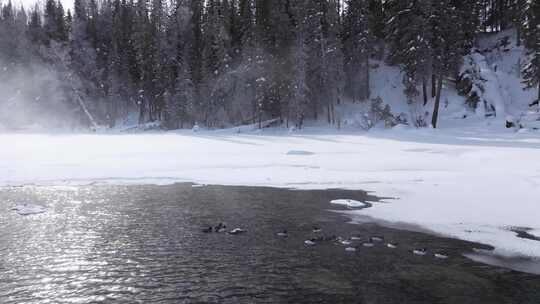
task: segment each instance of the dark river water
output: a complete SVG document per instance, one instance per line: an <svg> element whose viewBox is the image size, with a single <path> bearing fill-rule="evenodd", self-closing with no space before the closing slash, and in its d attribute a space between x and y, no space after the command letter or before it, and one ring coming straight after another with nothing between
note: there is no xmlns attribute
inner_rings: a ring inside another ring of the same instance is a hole
<svg viewBox="0 0 540 304"><path fill-rule="evenodd" d="M380 227L374 224L353 225L328 202L335 198L366 199L366 193L337 190L315 191L294 191L281 189L213 186L193 187L188 183L166 186L116 186L100 185L73 187L25 187L0 189L0 303L332 303L540 303L540 276L518 272L477 263L461 256L480 245L418 233ZM333 241L322 241L313 246L305 246L304 241L313 237L332 235L347 237L355 235L365 240L371 236L383 236L386 240L398 243L398 248L392 250L380 242L371 248L360 246L356 252L345 252L345 246ZM21 203L39 204L47 207L47 213L25 216L19 215L10 208ZM202 228L224 222L230 229L238 227L246 230L245 234L203 233ZM446 260L435 259L431 254L422 257L412 254L411 249L423 247L450 255ZM285 238L275 235L286 228L290 235ZM319 226L323 232L313 233L313 226Z"/></svg>

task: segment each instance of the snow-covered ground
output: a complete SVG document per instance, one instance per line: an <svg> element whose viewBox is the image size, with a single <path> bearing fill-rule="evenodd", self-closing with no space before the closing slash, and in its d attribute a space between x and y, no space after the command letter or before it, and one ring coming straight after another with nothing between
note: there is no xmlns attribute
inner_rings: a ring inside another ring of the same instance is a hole
<svg viewBox="0 0 540 304"><path fill-rule="evenodd" d="M517 226L540 229L540 136L537 132L517 133L513 131L487 132L479 124L468 128L438 130L397 128L392 130L352 133L324 130L306 130L301 133L273 130L246 133L201 131L196 133L189 131L175 133L138 135L32 135L28 134L0 135L0 169L0 185L7 186L33 183L58 185L96 181L124 183L166 183L185 181L203 184L252 185L307 189L346 188L368 190L381 197L395 197L383 203L374 203L372 208L355 211L360 215L391 222L413 223L441 234L494 245L498 254L540 257L540 242L519 238L508 228Z"/></svg>

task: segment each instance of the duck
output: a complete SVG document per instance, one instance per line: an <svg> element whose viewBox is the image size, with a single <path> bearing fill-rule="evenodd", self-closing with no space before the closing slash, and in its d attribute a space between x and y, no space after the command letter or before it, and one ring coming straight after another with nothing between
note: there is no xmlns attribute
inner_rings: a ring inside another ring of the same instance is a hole
<svg viewBox="0 0 540 304"><path fill-rule="evenodd" d="M427 249L425 248L421 248L419 249L414 249L413 252L414 255L423 256L425 256L427 253Z"/></svg>
<svg viewBox="0 0 540 304"><path fill-rule="evenodd" d="M213 227L209 226L211 227L206 228L201 231L204 233L212 233L213 231Z"/></svg>
<svg viewBox="0 0 540 304"><path fill-rule="evenodd" d="M327 236L323 237L323 240L326 241L335 241L341 239L335 235L330 235L332 236Z"/></svg>
<svg viewBox="0 0 540 304"><path fill-rule="evenodd" d="M373 242L369 241L370 242L364 242L362 245L362 246L367 247L369 248L374 247L375 244Z"/></svg>
<svg viewBox="0 0 540 304"><path fill-rule="evenodd" d="M234 229L230 231L229 230L229 234L233 235L237 235L240 234L245 233L245 230L244 230L240 228L236 228Z"/></svg>
<svg viewBox="0 0 540 304"><path fill-rule="evenodd" d="M322 229L320 227L314 226L313 227L313 233L318 233L322 232Z"/></svg>
<svg viewBox="0 0 540 304"><path fill-rule="evenodd" d="M358 250L354 247L347 247L346 246L345 251L350 252L354 252Z"/></svg>
<svg viewBox="0 0 540 304"><path fill-rule="evenodd" d="M396 249L398 245L397 243L393 243L389 242L386 246L391 249Z"/></svg>
<svg viewBox="0 0 540 304"><path fill-rule="evenodd" d="M382 242L384 241L384 237L376 236L372 236L371 238L370 236L370 241L373 242Z"/></svg>
<svg viewBox="0 0 540 304"><path fill-rule="evenodd" d="M220 223L214 228L215 232L219 232L220 233L225 232L227 227L226 226L225 224L221 223Z"/></svg>
<svg viewBox="0 0 540 304"><path fill-rule="evenodd" d="M434 256L435 258L440 259L448 259L448 255L441 253L435 253Z"/></svg>
<svg viewBox="0 0 540 304"><path fill-rule="evenodd" d="M283 231L277 233L277 236L282 237L286 237L288 236L288 232L287 230L283 230Z"/></svg>
<svg viewBox="0 0 540 304"><path fill-rule="evenodd" d="M312 239L304 241L304 244L308 246L312 246L316 245L316 239Z"/></svg>
<svg viewBox="0 0 540 304"><path fill-rule="evenodd" d="M320 242L325 241L325 237L323 236L319 236L315 238L310 239L316 242Z"/></svg>
<svg viewBox="0 0 540 304"><path fill-rule="evenodd" d="M351 241L347 240L340 240L339 242L343 245L351 245L352 243Z"/></svg>

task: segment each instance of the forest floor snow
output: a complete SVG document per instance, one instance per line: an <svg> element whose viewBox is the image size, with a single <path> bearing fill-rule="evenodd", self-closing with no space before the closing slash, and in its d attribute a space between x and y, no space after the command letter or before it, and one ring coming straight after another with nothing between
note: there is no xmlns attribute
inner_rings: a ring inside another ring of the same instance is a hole
<svg viewBox="0 0 540 304"><path fill-rule="evenodd" d="M540 242L517 237L508 227L524 227L540 231L540 133L486 129L483 123L466 128L424 129L396 128L365 133L313 128L297 132L275 129L249 133L200 131L196 133L190 131L156 134L112 135L56 135L0 134L0 169L0 186L8 186L29 184L68 185L99 181L117 183L153 183L192 182L202 184L265 186L304 189L346 188L370 191L380 197L392 197L363 210L350 211L358 216L385 222L415 224L442 235L493 245L497 254L540 258ZM311 153L290 153L290 151L308 151Z"/></svg>

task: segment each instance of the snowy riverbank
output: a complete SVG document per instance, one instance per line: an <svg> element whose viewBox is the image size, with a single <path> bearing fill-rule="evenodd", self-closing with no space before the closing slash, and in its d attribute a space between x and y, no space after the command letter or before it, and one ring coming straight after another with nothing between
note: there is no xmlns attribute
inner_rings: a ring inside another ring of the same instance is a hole
<svg viewBox="0 0 540 304"><path fill-rule="evenodd" d="M519 133L504 130L487 132L478 125L470 128L437 130L421 129L398 129L365 133L340 133L336 131L308 130L299 133L271 130L238 134L234 132L187 132L144 135L54 135L8 134L0 135L0 168L0 185L85 183L95 181L118 183L170 183L180 181L213 184L267 186L306 189L345 188L372 191L376 196L397 198L355 212L382 221L413 223L438 233L471 241L481 242L495 246L497 254L540 257L540 242L519 238L509 228L514 227L540 228L538 217L540 213L540 136L537 132Z"/></svg>

